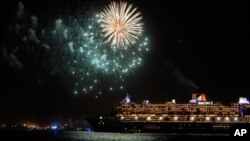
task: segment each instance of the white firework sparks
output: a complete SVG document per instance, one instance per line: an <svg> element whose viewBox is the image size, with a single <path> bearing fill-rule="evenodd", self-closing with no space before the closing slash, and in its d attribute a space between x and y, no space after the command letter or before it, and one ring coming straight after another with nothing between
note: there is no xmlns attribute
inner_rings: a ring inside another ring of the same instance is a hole
<svg viewBox="0 0 250 141"><path fill-rule="evenodd" d="M126 2L115 3L117 2L111 2L104 10L101 14L102 17L101 22L101 27L107 42L111 42L111 45L118 48L126 48L132 45L133 44L135 44L138 39L142 34L142 27L143 23L141 22L142 18L140 14L140 12L136 12L137 8L132 8L132 7L131 3L129 6Z"/></svg>

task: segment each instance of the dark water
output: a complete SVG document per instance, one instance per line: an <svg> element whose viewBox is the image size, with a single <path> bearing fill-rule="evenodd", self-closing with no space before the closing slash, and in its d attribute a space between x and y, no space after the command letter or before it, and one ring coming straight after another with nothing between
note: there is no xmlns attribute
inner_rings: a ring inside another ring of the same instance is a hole
<svg viewBox="0 0 250 141"><path fill-rule="evenodd" d="M221 134L211 135L213 134L175 134L153 133L116 133L94 132L72 131L57 132L33 131L1 131L1 141L5 141L14 140L18 141L22 140L29 141L184 141L182 140L191 141L212 141L229 140L230 136L229 135Z"/></svg>

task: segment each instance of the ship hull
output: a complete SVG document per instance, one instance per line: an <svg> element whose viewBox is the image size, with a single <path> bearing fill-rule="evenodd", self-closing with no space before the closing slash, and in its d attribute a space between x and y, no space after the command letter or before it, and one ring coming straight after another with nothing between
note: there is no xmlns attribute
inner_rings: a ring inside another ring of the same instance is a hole
<svg viewBox="0 0 250 141"><path fill-rule="evenodd" d="M248 123L216 123L212 122L208 123L190 122L126 122L108 118L110 119L88 119L89 122L94 130L94 131L105 132L111 132L132 133L183 133L200 133L205 134L203 133L223 134L230 134L231 131L235 129L240 128L250 129L250 124Z"/></svg>

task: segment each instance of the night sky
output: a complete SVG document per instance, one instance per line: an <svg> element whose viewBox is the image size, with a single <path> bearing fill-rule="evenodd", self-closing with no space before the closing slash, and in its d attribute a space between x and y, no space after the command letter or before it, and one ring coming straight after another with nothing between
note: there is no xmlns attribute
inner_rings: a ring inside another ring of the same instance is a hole
<svg viewBox="0 0 250 141"><path fill-rule="evenodd" d="M146 98L153 103L169 101L173 99L181 103L188 102L193 92L205 92L208 100L219 101L225 103L236 102L241 95L250 98L249 75L249 58L248 60L249 53L248 49L249 45L249 7L247 1L187 1L139 0L129 1L142 12L145 32L149 38L149 44L150 52L144 56L143 65L137 68L135 72L130 74L127 78L126 87L125 91L119 91L107 92L97 98L93 94L83 95L74 95L72 92L71 79L64 75L60 74L55 74L51 75L50 67L43 61L46 60L43 49L39 48L20 49L16 51L20 47L18 37L14 36L13 29L17 22L15 18L19 1L14 1L10 2L6 0L0 2L1 18L0 54L1 59L0 63L1 67L0 104L0 120L10 122L14 121L35 120L50 120L64 118L73 118L86 117L100 115L109 115L112 108L112 104L121 101L128 92L134 102L140 102ZM111 1L66 0L60 1L22 1L25 8L26 20L28 21L31 15L37 15L39 26L44 27L54 22L56 18L69 16L81 10L85 10L91 8L100 10ZM22 30L26 32L27 28Z"/></svg>

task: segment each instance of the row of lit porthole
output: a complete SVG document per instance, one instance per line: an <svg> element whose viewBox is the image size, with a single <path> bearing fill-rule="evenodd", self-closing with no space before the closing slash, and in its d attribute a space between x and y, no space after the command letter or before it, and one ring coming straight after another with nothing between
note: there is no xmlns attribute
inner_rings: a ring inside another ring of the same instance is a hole
<svg viewBox="0 0 250 141"><path fill-rule="evenodd" d="M216 120L218 121L222 121L223 119L221 117L217 117ZM225 117L224 119L226 121L230 121L230 118L229 117ZM195 121L195 117L190 117L190 121ZM211 118L210 117L206 117L205 121L206 119L206 121L210 121ZM149 116L145 119L149 121L151 120L151 117ZM234 119L234 121L238 121L238 117L234 117L233 121ZM178 119L177 115L176 117L175 115L174 120L177 121ZM136 120L138 120L138 117L136 116L133 118ZM163 117L160 117L157 119L162 120L163 120ZM121 120L124 120L125 119L122 115L121 118Z"/></svg>

